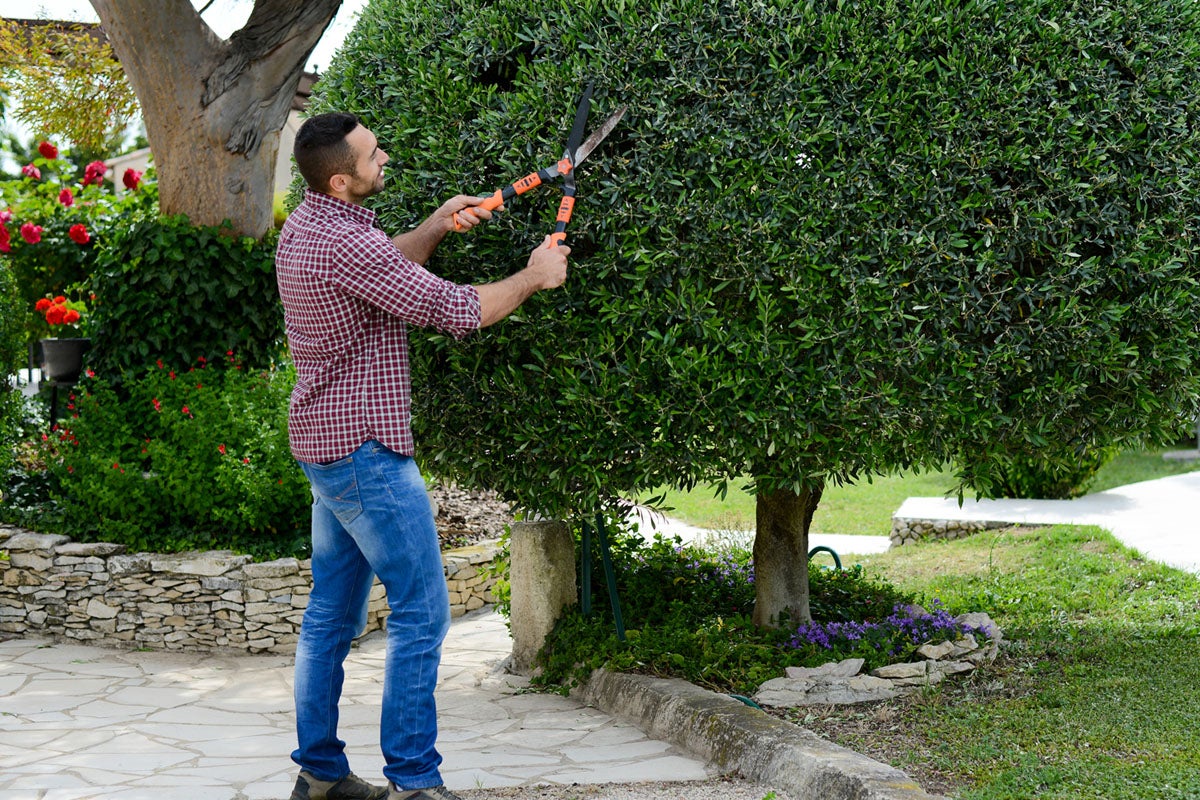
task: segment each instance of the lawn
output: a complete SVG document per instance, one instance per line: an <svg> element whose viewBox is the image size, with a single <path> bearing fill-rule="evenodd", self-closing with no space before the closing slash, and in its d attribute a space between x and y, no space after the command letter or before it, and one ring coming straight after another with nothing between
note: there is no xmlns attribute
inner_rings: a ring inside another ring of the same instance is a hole
<svg viewBox="0 0 1200 800"><path fill-rule="evenodd" d="M954 680L897 702L791 712L788 718L843 745L903 769L929 790L968 800L1017 800L1021 798L1085 798L1165 800L1200 797L1200 584L1198 577L1139 559L1100 529L1062 526L986 533L953 542L930 542L860 559L868 571L887 578L900 588L939 598L953 610L987 610L1004 631L1007 642L997 662L965 679Z"/></svg>
<svg viewBox="0 0 1200 800"><path fill-rule="evenodd" d="M863 705L798 709L781 715L838 743L907 771L927 790L963 800L1087 799L1104 800L1181 800L1200 796L1200 577L1141 559L1102 529L1058 526L993 531L956 541L934 541L858 558L868 573L927 599L939 598L951 611L986 610L1004 631L1006 642L995 664L896 701ZM879 478L853 486L828 487L813 523L814 531L884 535L890 530L891 514L908 496L942 496L955 485L949 472ZM692 524L719 530L753 528L753 496L733 490L725 501L714 500L708 488L669 494L670 514ZM1093 492L1198 469L1200 461L1167 461L1157 452L1122 454L1100 472L1090 488Z"/></svg>
<svg viewBox="0 0 1200 800"><path fill-rule="evenodd" d="M827 486L813 520L812 531L822 533L873 535L889 535L892 515L909 496L945 496L957 486L951 471L940 472L907 473L864 480L854 485ZM734 481L724 499L717 497L712 486L699 486L689 492L666 491L669 516L695 526L717 530L749 530L754 528L755 498ZM1163 459L1161 450L1123 453L1099 471L1089 489L1093 492L1200 469L1200 460L1180 461Z"/></svg>

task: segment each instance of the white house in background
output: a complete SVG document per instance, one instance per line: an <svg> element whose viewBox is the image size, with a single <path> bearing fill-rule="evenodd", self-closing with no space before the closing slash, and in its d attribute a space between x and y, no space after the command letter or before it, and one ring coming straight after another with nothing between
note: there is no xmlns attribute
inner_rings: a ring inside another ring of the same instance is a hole
<svg viewBox="0 0 1200 800"><path fill-rule="evenodd" d="M303 72L285 124L281 131L275 175L275 194L285 193L289 188L292 180L292 153L295 136L303 120L301 114L307 105L313 85L319 77L316 73ZM118 192L125 191L121 179L126 169L131 168L137 171L145 171L150 163L152 155L150 148L144 148L105 160L115 187Z"/></svg>

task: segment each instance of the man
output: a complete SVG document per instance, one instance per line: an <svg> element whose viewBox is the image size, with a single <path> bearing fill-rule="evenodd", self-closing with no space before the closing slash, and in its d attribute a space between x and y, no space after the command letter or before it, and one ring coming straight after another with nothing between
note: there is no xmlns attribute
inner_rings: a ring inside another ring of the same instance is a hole
<svg viewBox="0 0 1200 800"><path fill-rule="evenodd" d="M446 202L415 229L391 238L374 225L375 215L361 203L383 189L386 156L372 133L350 114L330 113L309 118L296 135L294 156L307 185L304 200L284 224L277 249L276 268L289 345L298 374L289 409L290 447L312 485L312 589L297 645L295 679L298 749L291 755L301 769L291 800L456 800L440 779L434 694L442 642L449 625L449 605L434 520L422 477L413 460L407 325L431 326L458 337L503 319L536 291L558 287L565 281L568 247L542 247L532 253L525 269L499 282L476 286L457 285L436 277L421 266L456 222L465 230L492 216L474 197L458 196ZM345 656L365 624L369 589L376 574L386 588L389 610L380 738L389 788L375 787L352 774L336 730Z"/></svg>

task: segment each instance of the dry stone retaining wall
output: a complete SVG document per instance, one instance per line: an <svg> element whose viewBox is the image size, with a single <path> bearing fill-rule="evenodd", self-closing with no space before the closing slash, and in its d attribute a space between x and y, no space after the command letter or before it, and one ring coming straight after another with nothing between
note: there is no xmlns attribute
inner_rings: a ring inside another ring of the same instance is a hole
<svg viewBox="0 0 1200 800"><path fill-rule="evenodd" d="M927 539L945 539L950 540L962 538L987 530L1011 527L1013 522L962 520L946 520L918 519L893 517L890 538L890 546L897 547L918 542Z"/></svg>
<svg viewBox="0 0 1200 800"><path fill-rule="evenodd" d="M0 633L37 634L92 643L162 649L227 649L258 653L293 653L311 586L311 561L289 558L256 564L250 557L222 551L175 554L126 553L123 545L107 543L76 543L64 536L35 533L0 525ZM495 601L491 591L496 579L484 573L498 551L497 543L489 542L442 553L453 617ZM389 612L382 585L377 582L371 592L366 631L381 629Z"/></svg>

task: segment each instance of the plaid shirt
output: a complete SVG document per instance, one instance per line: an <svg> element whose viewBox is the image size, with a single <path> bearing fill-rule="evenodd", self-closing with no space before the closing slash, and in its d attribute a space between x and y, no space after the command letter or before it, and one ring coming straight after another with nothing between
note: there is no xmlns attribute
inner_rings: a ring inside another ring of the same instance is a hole
<svg viewBox="0 0 1200 800"><path fill-rule="evenodd" d="M305 462L328 462L344 457L372 438L388 448L411 457L415 450L411 429L411 381L406 324L437 328L459 339L480 326L480 305L477 290L440 279L403 255L385 232L375 226L375 212L318 192L306 191L304 201L290 214L281 231L276 256L277 281L285 313L287 340L298 373L289 408L289 437L293 456Z"/></svg>

